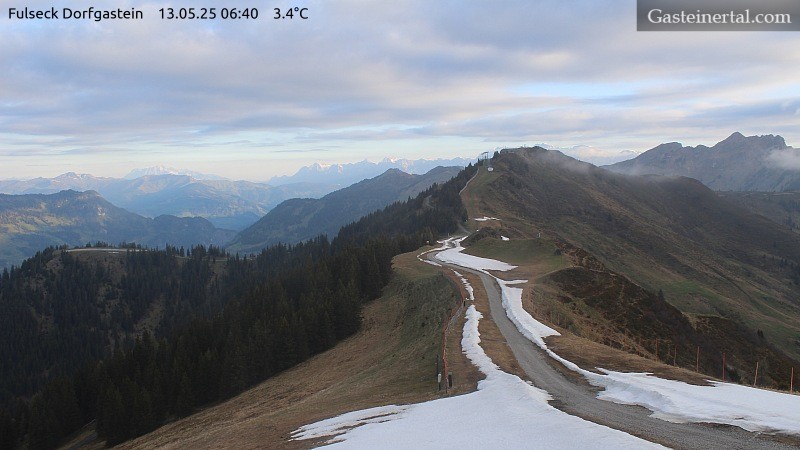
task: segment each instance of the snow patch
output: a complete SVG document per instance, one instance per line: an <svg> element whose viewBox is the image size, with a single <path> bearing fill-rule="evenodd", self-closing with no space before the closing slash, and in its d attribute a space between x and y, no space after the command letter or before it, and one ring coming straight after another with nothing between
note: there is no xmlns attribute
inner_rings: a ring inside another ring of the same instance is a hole
<svg viewBox="0 0 800 450"><path fill-rule="evenodd" d="M597 380L597 384L605 388L597 397L617 403L639 405L653 411L653 417L673 422L712 422L737 426L749 431L772 433L779 432L800 435L800 396L771 391L723 382L712 382L712 386L698 386L677 381L661 379L646 373L625 373L603 370L607 374Z"/></svg>
<svg viewBox="0 0 800 450"><path fill-rule="evenodd" d="M489 220L499 221L500 219L493 217L483 216L485 217L480 218L476 218L473 220L480 222L491 221Z"/></svg>
<svg viewBox="0 0 800 450"><path fill-rule="evenodd" d="M550 395L515 376L501 371L491 360L480 346L479 320L482 316L472 304L467 310L462 339L462 348L465 354L486 377L478 383L478 392L407 406L389 406L353 412L302 427L291 434L293 439L305 439L331 437L326 443L335 448L370 448L393 449L426 448L546 448L550 449L569 448L665 448L619 431L569 415L549 405Z"/></svg>
<svg viewBox="0 0 800 450"><path fill-rule="evenodd" d="M423 257L423 255L427 254L431 252L443 250L447 247L449 240L443 241L438 241L442 246L438 248L435 248L424 251L417 255L417 259L420 261L434 266L441 267L441 264Z"/></svg>
<svg viewBox="0 0 800 450"><path fill-rule="evenodd" d="M508 237L504 236L501 235L501 240L504 241L509 241L510 239Z"/></svg>
<svg viewBox="0 0 800 450"><path fill-rule="evenodd" d="M567 414L549 405L550 395L515 376L501 371L481 348L478 325L481 315L472 304L467 310L462 341L463 352L486 377L478 383L478 392L414 405L398 406L394 405L353 412L302 427L293 433L293 439L330 438L327 442L337 447L356 448L427 448L431 447L502 448L626 448L661 447L626 434ZM559 333L536 320L522 306L523 289L516 286L527 280L502 280L490 274L486 270L508 271L516 267L500 261L463 254L462 239L440 240L441 247L421 253L418 258L431 251L440 251L436 256L440 261L473 269L494 277L500 286L503 306L509 318L525 336L566 367L583 375L593 385L603 388L597 398L618 403L639 405L651 410L654 417L675 422L708 422L733 425L753 432L781 432L800 435L800 397L727 383L714 382L712 386L698 386L660 378L644 373L623 373L600 369L603 374L586 371L547 348L544 338ZM472 300L472 287L460 273L454 271L465 284Z"/></svg>
<svg viewBox="0 0 800 450"><path fill-rule="evenodd" d="M501 289L502 304L509 318L524 336L542 348L546 348L543 338L554 335L558 336L560 333L536 320L525 311L522 304L522 299L523 289L511 286L527 280L505 281L495 277Z"/></svg>
<svg viewBox="0 0 800 450"><path fill-rule="evenodd" d="M464 238L449 241L444 245L453 246L445 250L441 251L436 255L436 259L443 262L474 269L486 273L487 270L505 271L514 270L516 266L492 259L484 258L462 253L464 249L461 244Z"/></svg>
<svg viewBox="0 0 800 450"><path fill-rule="evenodd" d="M452 252L463 250L458 240L443 262L459 261L459 265L475 269L494 277L500 286L503 306L509 318L522 334L566 367L582 375L593 385L605 389L598 394L598 398L617 403L639 405L651 410L653 417L674 422L708 422L737 426L749 431L774 433L779 432L800 435L800 396L748 387L729 383L712 382L712 386L697 386L678 381L662 379L646 373L623 373L600 369L605 375L584 370L572 362L563 358L547 347L544 338L560 333L533 318L522 306L522 289L513 286L526 280L505 281L485 272L486 267L499 267L507 263L481 258L477 261L470 258L459 259Z"/></svg>
<svg viewBox="0 0 800 450"><path fill-rule="evenodd" d="M653 412L653 417L673 422L707 422L737 426L749 431L760 432L779 432L800 435L800 396L759 389L728 383L712 382L713 386L697 386L678 381L662 379L646 373L624 373L600 369L605 375L587 371L558 355L546 346L543 338L560 333L536 320L522 308L521 289L509 287L511 283L498 279L501 288L503 305L509 317L522 334L568 368L583 375L591 384L605 389L597 395L599 399L620 403L643 406Z"/></svg>
<svg viewBox="0 0 800 450"><path fill-rule="evenodd" d="M468 298L470 301L474 301L474 292L473 288L467 279L460 273L455 270L453 270L454 274L459 278L464 286L468 294Z"/></svg>
<svg viewBox="0 0 800 450"><path fill-rule="evenodd" d="M308 426L302 427L292 433L292 439L297 440L314 439L337 435L342 433L347 429L373 423L380 423L385 422L406 411L410 406L389 405L346 413L331 419L327 419Z"/></svg>

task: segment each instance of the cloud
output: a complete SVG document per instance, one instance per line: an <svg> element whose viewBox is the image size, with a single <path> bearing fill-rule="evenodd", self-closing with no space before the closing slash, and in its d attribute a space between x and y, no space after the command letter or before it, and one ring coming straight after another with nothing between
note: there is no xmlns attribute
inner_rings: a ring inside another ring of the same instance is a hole
<svg viewBox="0 0 800 450"><path fill-rule="evenodd" d="M789 148L787 149L778 149L774 150L767 155L766 162L772 167L785 170L796 171L800 171L800 149L794 148Z"/></svg>
<svg viewBox="0 0 800 450"><path fill-rule="evenodd" d="M736 130L783 134L790 142L800 140L797 74L800 69L800 37L788 33L636 33L634 1L508 1L490 6L481 2L427 2L420 0L380 4L355 0L308 0L309 21L272 21L265 6L258 21L163 21L155 17L166 3L128 0L118 6L145 9L146 21L87 23L78 21L40 24L3 21L0 30L0 135L7 137L0 151L6 169L13 172L14 161L37 148L54 156L54 166L96 153L162 155L166 148L180 160L234 148L244 160L249 147L254 160L262 158L264 147L299 153L331 143L360 150L362 159L378 149L388 152L416 148L420 154L467 144L470 152L507 143L550 142L563 148L585 145L609 150L603 155L574 151L588 158L614 158L620 151L640 151L665 141L690 140L712 143L710 139ZM175 1L169 7L196 6L194 2ZM73 0L74 8L90 5L86 0ZM30 1L28 7L51 5L43 1Z"/></svg>
<svg viewBox="0 0 800 450"><path fill-rule="evenodd" d="M559 148L558 150L567 155L577 159L591 163L598 166L611 164L633 158L638 154L629 150L607 150L585 145L578 145L568 148Z"/></svg>

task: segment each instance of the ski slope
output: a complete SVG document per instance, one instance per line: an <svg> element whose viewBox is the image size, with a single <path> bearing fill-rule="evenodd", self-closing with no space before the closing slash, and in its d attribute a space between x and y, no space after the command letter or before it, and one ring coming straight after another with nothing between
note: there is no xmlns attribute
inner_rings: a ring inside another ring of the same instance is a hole
<svg viewBox="0 0 800 450"><path fill-rule="evenodd" d="M472 304L467 310L461 347L467 356L487 377L479 383L477 392L411 405L393 405L352 412L302 427L293 433L293 439L314 439L325 438L332 448L375 448L388 449L441 448L483 449L487 448L524 449L538 448L545 449L575 448L642 449L663 447L610 428L593 423L565 413L549 405L550 395L528 384L516 376L503 372L493 363L480 346L478 326L481 315Z"/></svg>
<svg viewBox="0 0 800 450"><path fill-rule="evenodd" d="M481 348L478 325L481 315L472 305L467 310L461 349L471 361L487 377L479 383L477 392L413 405L393 405L351 412L299 428L292 435L293 439L320 439L336 448L425 448L438 447L457 448L664 448L629 434L570 415L549 405L550 395L515 376L501 371ZM705 422L734 425L749 431L800 434L800 397L727 383L713 382L712 386L697 386L660 378L644 373L620 373L601 369L602 374L586 371L547 348L544 338L559 333L536 320L522 308L522 289L516 286L526 280L502 280L487 271L510 271L517 267L501 261L464 254L460 238L442 241L436 259L443 263L461 266L487 274L496 279L501 290L502 304L509 318L524 336L567 367L583 375L591 384L603 388L597 398L617 403L639 405L649 409L654 417L674 422ZM456 273L471 295L472 287L461 273Z"/></svg>

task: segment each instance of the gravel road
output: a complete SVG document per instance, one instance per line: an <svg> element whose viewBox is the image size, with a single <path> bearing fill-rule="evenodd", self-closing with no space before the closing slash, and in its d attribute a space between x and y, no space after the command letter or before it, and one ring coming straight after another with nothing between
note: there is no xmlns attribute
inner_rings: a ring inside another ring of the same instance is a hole
<svg viewBox="0 0 800 450"><path fill-rule="evenodd" d="M566 376L554 368L552 364L559 364L521 334L508 318L502 305L499 287L492 277L464 267L452 266L459 270L466 270L480 277L488 295L491 315L514 354L518 362L535 386L548 392L554 399L551 404L561 410L593 422L626 432L632 435L673 448L682 449L798 449L790 441L768 435L749 432L737 427L708 424L677 424L650 417L651 412L643 407L619 404L596 399L597 389L579 380Z"/></svg>

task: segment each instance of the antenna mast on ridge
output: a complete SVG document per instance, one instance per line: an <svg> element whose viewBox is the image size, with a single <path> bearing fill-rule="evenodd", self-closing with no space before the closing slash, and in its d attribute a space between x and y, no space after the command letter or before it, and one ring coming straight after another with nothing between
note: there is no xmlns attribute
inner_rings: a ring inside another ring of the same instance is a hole
<svg viewBox="0 0 800 450"><path fill-rule="evenodd" d="M486 152L481 153L479 157L478 156L478 161L486 161L487 170L491 172L494 169L491 167L491 163L490 152L486 151Z"/></svg>

